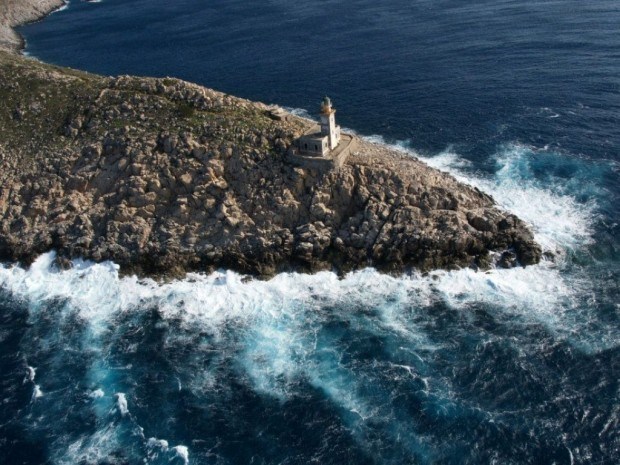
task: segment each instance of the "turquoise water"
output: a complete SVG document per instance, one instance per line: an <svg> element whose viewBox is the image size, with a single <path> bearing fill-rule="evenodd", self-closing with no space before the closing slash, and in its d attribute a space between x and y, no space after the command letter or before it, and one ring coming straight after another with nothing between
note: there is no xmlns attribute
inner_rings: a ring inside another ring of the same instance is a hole
<svg viewBox="0 0 620 465"><path fill-rule="evenodd" d="M340 280L332 273L310 275L282 274L267 282L254 281L225 270L165 284L119 277L114 264L77 262L71 271L54 270L50 253L27 269L5 265L0 268L0 442L0 463L104 464L131 463L254 464L550 463L616 464L620 459L620 272L618 251L620 112L620 8L615 1L436 1L339 2L106 0L100 3L72 2L68 8L23 29L30 54L43 60L106 74L124 73L181 77L234 94L312 113L325 92L335 101L341 123L367 138L388 143L493 195L500 207L514 212L530 224L540 244L556 258L533 267L477 273L471 270L391 277L367 269Z"/></svg>

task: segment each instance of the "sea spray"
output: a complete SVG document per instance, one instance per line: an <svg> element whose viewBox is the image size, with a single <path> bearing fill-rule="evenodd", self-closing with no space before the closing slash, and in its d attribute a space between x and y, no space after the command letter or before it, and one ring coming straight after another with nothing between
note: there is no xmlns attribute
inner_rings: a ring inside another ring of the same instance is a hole
<svg viewBox="0 0 620 465"><path fill-rule="evenodd" d="M585 180L567 190L567 181L559 177L554 177L545 172L543 167L532 167L540 156L541 150L519 144L504 144L494 155L494 169L490 174L479 170L474 163L458 154L451 148L434 155L423 155L411 148L409 140L388 144L395 149L419 158L432 167L448 172L460 182L474 186L491 195L500 207L513 213L530 224L534 231L536 240L546 250L562 256L567 252L592 243L594 230L593 225L598 216L598 210L595 180ZM544 157L558 163L567 157L561 154L552 152L544 152ZM381 136L368 136L364 138L373 143L387 144ZM613 168L602 163L599 171L605 172Z"/></svg>

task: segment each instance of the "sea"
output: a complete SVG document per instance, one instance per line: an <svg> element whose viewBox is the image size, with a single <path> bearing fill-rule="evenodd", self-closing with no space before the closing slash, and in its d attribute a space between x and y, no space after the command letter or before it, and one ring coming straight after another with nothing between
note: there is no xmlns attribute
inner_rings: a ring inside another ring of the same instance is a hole
<svg viewBox="0 0 620 465"><path fill-rule="evenodd" d="M285 273L262 281L224 270L163 283L120 275L117 264L75 260L69 271L54 268L54 251L41 256L30 267L0 264L0 464L106 465L125 464L195 465L402 464L619 464L620 452L620 3L616 0L105 0L93 3L74 0L42 21L21 28L28 55L43 61L108 75L125 74L179 77L238 96L274 104L313 118L324 95L332 97L340 124L363 137L392 146L492 195L500 208L515 213L529 224L547 256L538 266L478 272L468 269L388 276L369 268L346 275Z"/></svg>

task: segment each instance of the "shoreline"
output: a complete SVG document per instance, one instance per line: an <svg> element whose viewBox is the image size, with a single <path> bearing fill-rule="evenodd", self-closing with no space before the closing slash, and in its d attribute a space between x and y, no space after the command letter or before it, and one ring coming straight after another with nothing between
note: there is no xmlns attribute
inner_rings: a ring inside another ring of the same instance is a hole
<svg viewBox="0 0 620 465"><path fill-rule="evenodd" d="M0 260L28 264L41 254L54 249L61 265L74 258L118 263L123 274L134 273L140 276L179 276L189 272L223 268L266 278L282 271L315 272L330 269L342 273L371 266L388 273L469 267L476 269L533 265L539 262L542 252L527 224L509 212L500 210L490 196L385 145L361 141L341 168L328 171L291 164L285 153L306 130L310 121L292 114L275 119L271 107L176 79L125 76L105 77L29 60L14 50L0 53L0 87L10 111L0 117L0 132L8 136L0 149L3 171L0 175ZM46 16L15 0L4 6L3 18L9 18L8 10L20 3L22 23ZM46 15L63 5L63 0L47 0Z"/></svg>
<svg viewBox="0 0 620 465"><path fill-rule="evenodd" d="M0 6L0 50L4 50L16 54L23 54L26 44L24 37L16 31L16 28L27 24L41 20L52 13L68 5L65 0L42 0L38 1L30 0L5 0Z"/></svg>

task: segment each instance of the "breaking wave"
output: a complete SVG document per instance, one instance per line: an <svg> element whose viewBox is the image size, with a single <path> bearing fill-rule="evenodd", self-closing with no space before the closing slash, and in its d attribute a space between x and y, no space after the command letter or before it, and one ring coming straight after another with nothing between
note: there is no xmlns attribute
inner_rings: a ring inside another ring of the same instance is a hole
<svg viewBox="0 0 620 465"><path fill-rule="evenodd" d="M478 162L474 163L459 155L452 147L436 155L422 155L411 148L408 140L390 145L394 148L413 155L435 168L449 173L462 182L476 187L492 195L500 207L513 213L530 224L537 240L545 250L562 254L592 243L595 223L599 218L597 200L602 197L601 190L596 184L601 175L592 176L594 170L604 171L607 167L598 167L591 161L585 162L544 148L540 149L516 143L508 144L501 147L490 162L490 172L480 170ZM381 136L368 136L367 140L378 143L386 143Z"/></svg>

